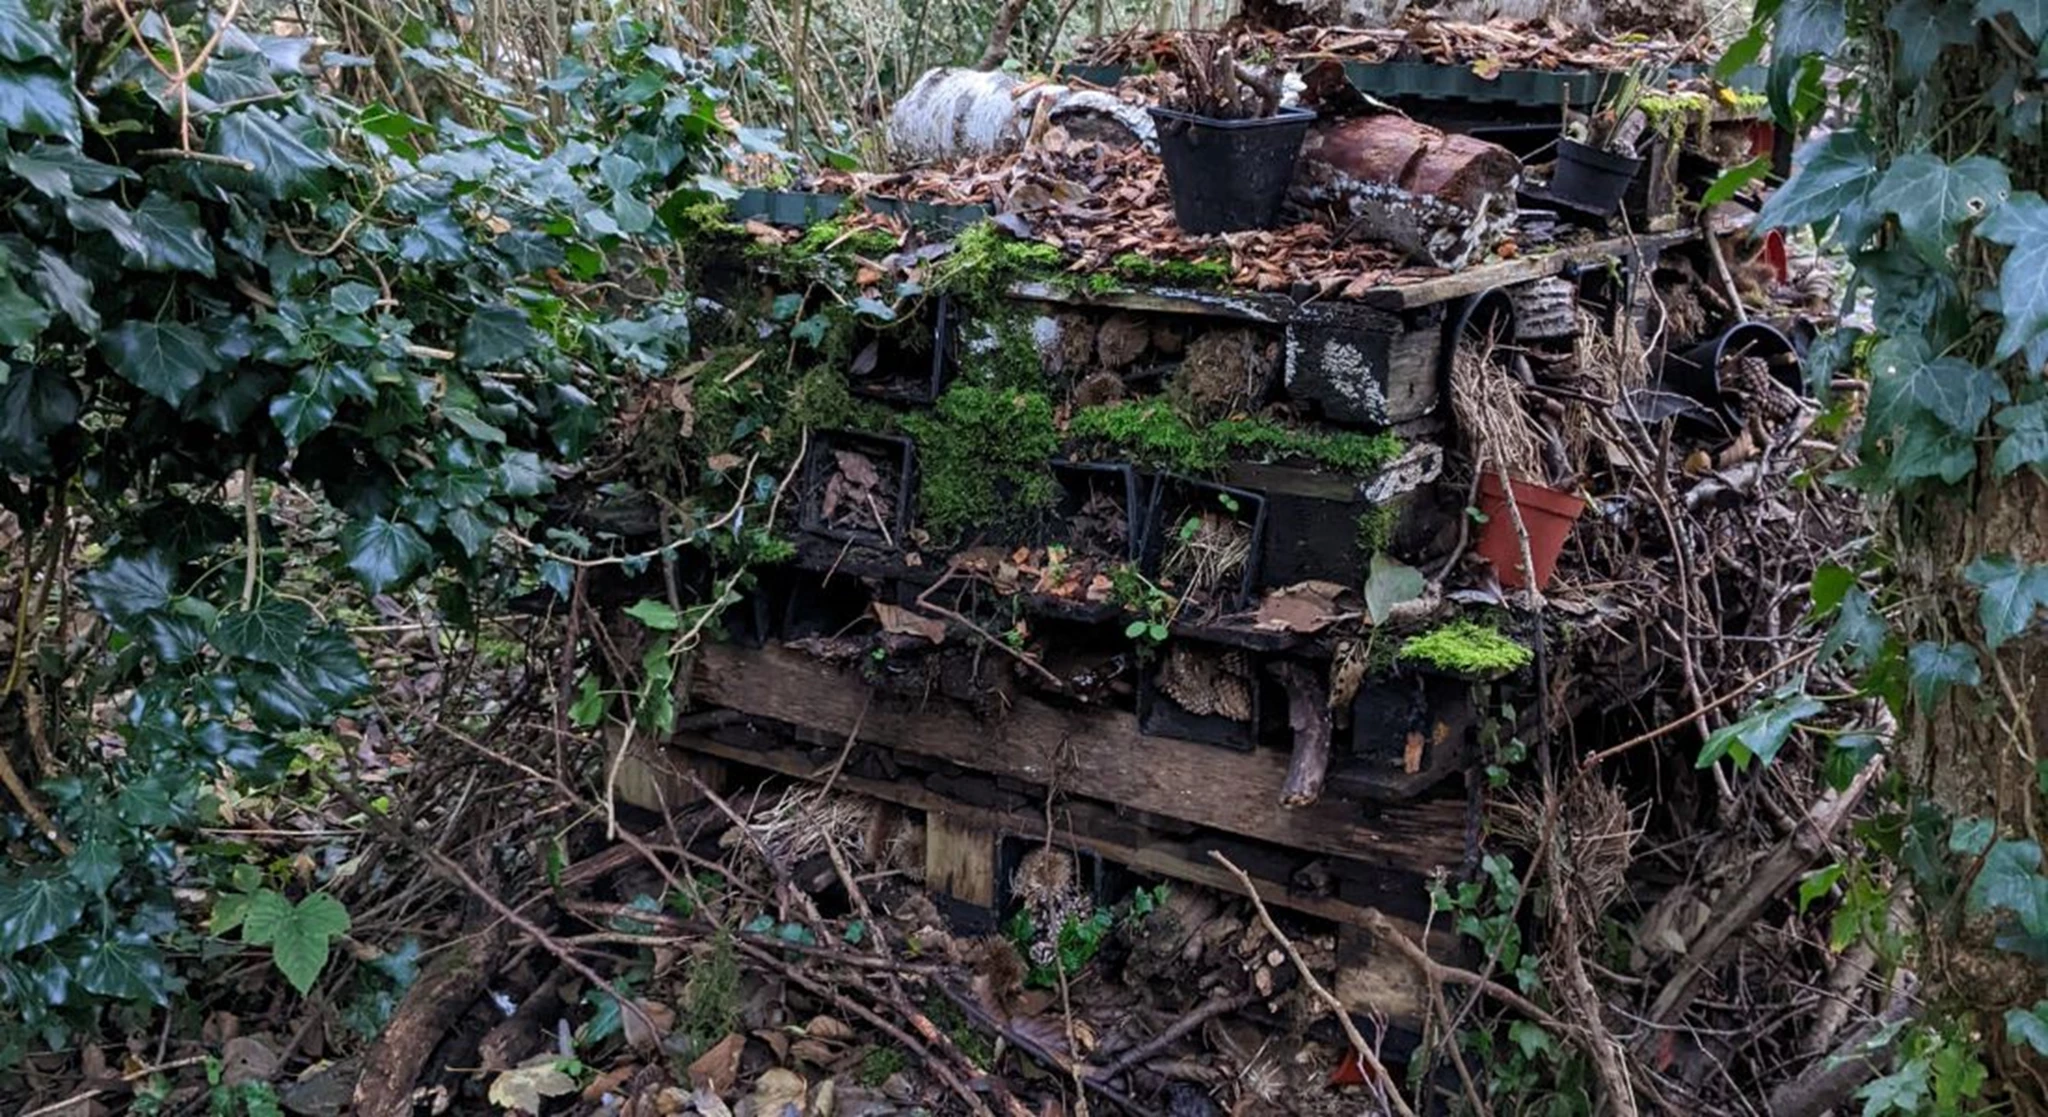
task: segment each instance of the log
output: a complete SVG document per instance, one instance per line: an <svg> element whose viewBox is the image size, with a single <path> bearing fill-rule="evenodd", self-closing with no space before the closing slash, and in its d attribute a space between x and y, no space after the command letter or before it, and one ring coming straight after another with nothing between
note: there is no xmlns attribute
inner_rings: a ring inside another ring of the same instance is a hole
<svg viewBox="0 0 2048 1117"><path fill-rule="evenodd" d="M1126 104L1109 93L1046 83L1026 89L1017 77L1002 72L939 68L926 72L892 109L887 134L893 158L900 165L961 159L1013 152L1023 147L1036 117L1042 110L1049 124L1058 125L1077 138L1152 148L1156 136L1149 116L1142 107Z"/></svg>
<svg viewBox="0 0 2048 1117"><path fill-rule="evenodd" d="M1517 214L1516 196L1521 172L1521 161L1503 147L1467 136L1450 135L1395 113L1319 122L1305 142L1292 193L1297 203L1310 208L1334 210L1340 220L1352 220L1351 235L1391 244L1423 264L1455 271L1467 266L1498 246L1512 230Z"/></svg>
<svg viewBox="0 0 2048 1117"><path fill-rule="evenodd" d="M1280 806L1289 809L1314 805L1321 797L1330 761L1332 728L1326 684L1302 664L1281 661L1268 669L1287 691L1290 727L1293 732L1293 749L1280 796Z"/></svg>

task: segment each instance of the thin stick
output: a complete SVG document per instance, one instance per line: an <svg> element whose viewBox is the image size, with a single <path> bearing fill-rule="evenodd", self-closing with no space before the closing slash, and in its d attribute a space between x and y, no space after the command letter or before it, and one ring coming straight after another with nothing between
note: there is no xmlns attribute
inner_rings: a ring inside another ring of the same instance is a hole
<svg viewBox="0 0 2048 1117"><path fill-rule="evenodd" d="M1317 978L1301 957L1298 950L1273 920L1251 878L1219 850L1211 850L1210 857L1235 877L1241 888L1250 899L1261 924L1275 938L1315 997L1332 1011L1363 1066L1374 1075L1376 1089L1387 1104L1400 1117L1415 1117L1415 1113L1398 1091L1391 1075L1354 1024L1347 1009Z"/></svg>
<svg viewBox="0 0 2048 1117"><path fill-rule="evenodd" d="M1093 1079L1112 1079L1158 1055L1181 1038L1215 1018L1249 1007L1262 999L1256 991L1214 997L1184 1016L1153 1038L1127 1052L1106 1068L1088 1076Z"/></svg>
<svg viewBox="0 0 2048 1117"><path fill-rule="evenodd" d="M67 1111L106 1092L105 1088L94 1088L80 1093L58 1102L25 1112L18 1117L46 1117ZM160 1073L206 1062L211 1056L201 1054L143 1068L122 1075L120 1081L126 1083L134 1082Z"/></svg>

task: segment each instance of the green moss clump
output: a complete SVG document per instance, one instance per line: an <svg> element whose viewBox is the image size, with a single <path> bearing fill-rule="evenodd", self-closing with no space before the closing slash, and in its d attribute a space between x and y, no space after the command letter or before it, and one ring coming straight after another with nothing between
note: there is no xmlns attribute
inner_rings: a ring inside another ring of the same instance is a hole
<svg viewBox="0 0 2048 1117"><path fill-rule="evenodd" d="M1391 503L1373 506L1358 516L1356 522L1356 545L1361 563L1368 560L1374 555L1387 552L1398 518L1398 511Z"/></svg>
<svg viewBox="0 0 2048 1117"><path fill-rule="evenodd" d="M1032 333L1030 316L1013 306L1000 304L974 314L956 349L962 381L978 386L1017 391L1041 391L1045 385L1044 362Z"/></svg>
<svg viewBox="0 0 2048 1117"><path fill-rule="evenodd" d="M1223 457L1213 437L1193 427L1185 417L1161 400L1123 402L1081 409L1072 416L1068 432L1075 438L1108 443L1142 466L1170 468L1193 473L1207 473L1221 466Z"/></svg>
<svg viewBox="0 0 2048 1117"><path fill-rule="evenodd" d="M878 1089L892 1076L904 1070L907 1065L907 1060L901 1051L893 1047L876 1047L869 1050L862 1060L855 1077L859 1084L869 1089Z"/></svg>
<svg viewBox="0 0 2048 1117"><path fill-rule="evenodd" d="M1073 416L1069 430L1074 437L1102 441L1118 448L1140 464L1197 473L1212 473L1233 456L1265 460L1303 458L1337 470L1356 473L1372 472L1400 455L1404 445L1393 434L1365 435L1352 432L1322 433L1299 430L1262 417L1223 421L1198 427L1165 402L1155 400L1125 402L1082 409Z"/></svg>
<svg viewBox="0 0 2048 1117"><path fill-rule="evenodd" d="M982 222L963 231L956 240L953 252L943 259L935 273L933 287L978 304L989 304L1001 296L1004 286L1031 278L1048 278L1060 272L1063 262L1060 250L1054 245L1011 238L991 222Z"/></svg>
<svg viewBox="0 0 2048 1117"><path fill-rule="evenodd" d="M1454 674L1470 676L1494 676L1518 670L1528 665L1533 657L1529 649L1504 635L1496 628L1461 619L1406 641L1400 648L1397 658L1403 662L1420 664Z"/></svg>
<svg viewBox="0 0 2048 1117"><path fill-rule="evenodd" d="M1304 458L1341 471L1360 473L1376 470L1399 456L1404 448L1399 438L1388 432L1370 436L1352 432L1321 433L1298 430L1264 418L1220 422L1211 428L1228 449L1243 455L1268 459Z"/></svg>
<svg viewBox="0 0 2048 1117"><path fill-rule="evenodd" d="M886 229L871 226L851 230L846 221L834 219L817 223L807 228L804 234L785 249L799 258L809 258L824 255L878 258L896 252L902 242L898 235Z"/></svg>
<svg viewBox="0 0 2048 1117"><path fill-rule="evenodd" d="M1228 261L1210 258L1192 260L1154 259L1134 253L1126 253L1115 258L1110 265L1114 274L1135 283L1179 287L1212 288L1226 286L1231 278Z"/></svg>
<svg viewBox="0 0 2048 1117"><path fill-rule="evenodd" d="M1003 390L962 383L945 392L932 413L906 415L901 424L917 443L920 481L920 525L941 543L954 542L973 529L1020 525L1055 502L1057 491L1046 462L1058 452L1058 436L1050 400L1042 393Z"/></svg>

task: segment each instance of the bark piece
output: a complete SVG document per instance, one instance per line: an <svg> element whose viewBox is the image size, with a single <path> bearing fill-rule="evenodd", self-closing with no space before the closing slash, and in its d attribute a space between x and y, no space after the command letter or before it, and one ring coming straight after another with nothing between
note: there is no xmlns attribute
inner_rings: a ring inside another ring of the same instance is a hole
<svg viewBox="0 0 2048 1117"><path fill-rule="evenodd" d="M1282 808L1311 806L1320 800L1330 762L1332 727L1327 691L1323 681L1301 664L1283 662L1272 665L1270 671L1287 691L1290 727L1293 733L1293 749L1280 799Z"/></svg>
<svg viewBox="0 0 2048 1117"><path fill-rule="evenodd" d="M894 105L887 130L891 152L900 163L918 163L1001 154L1022 148L1042 105L1046 123L1105 142L1115 140L1152 147L1155 134L1149 117L1141 107L1130 105L1105 92L1076 90L1052 83L1025 88L1019 79L1006 73L941 68L929 71Z"/></svg>
<svg viewBox="0 0 2048 1117"><path fill-rule="evenodd" d="M1515 223L1521 162L1507 149L1468 136L1450 135L1397 114L1383 114L1319 123L1306 139L1293 190L1296 201L1311 208L1331 209L1353 222L1352 235L1389 243L1423 264L1455 270L1470 264L1504 240Z"/></svg>
<svg viewBox="0 0 2048 1117"><path fill-rule="evenodd" d="M356 1086L352 1111L360 1117L402 1117L412 1112L411 1092L431 1055L471 1005L482 995L503 951L504 923L496 930L470 938L468 946L442 955L409 989L393 1015L390 1024L366 1057L363 1073Z"/></svg>

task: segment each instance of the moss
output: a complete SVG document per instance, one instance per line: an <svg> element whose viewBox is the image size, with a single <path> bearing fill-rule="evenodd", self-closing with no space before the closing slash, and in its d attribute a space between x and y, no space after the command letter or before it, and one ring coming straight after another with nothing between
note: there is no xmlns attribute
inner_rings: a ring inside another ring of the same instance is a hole
<svg viewBox="0 0 2048 1117"><path fill-rule="evenodd" d="M1207 288L1226 286L1231 279L1228 261L1210 258L1192 260L1154 259L1134 253L1126 253L1115 258L1110 265L1114 274L1135 283L1165 286Z"/></svg>
<svg viewBox="0 0 2048 1117"><path fill-rule="evenodd" d="M962 1010L952 1001L944 997L934 997L924 1003L923 1007L928 1018L950 1038L963 1055L978 1068L985 1069L993 1068L995 1061L995 1050L988 1037L975 1029Z"/></svg>
<svg viewBox="0 0 2048 1117"><path fill-rule="evenodd" d="M1405 641L1397 656L1402 662L1420 664L1454 674L1472 676L1492 676L1519 670L1532 660L1529 649L1502 634L1497 628L1461 619Z"/></svg>
<svg viewBox="0 0 2048 1117"><path fill-rule="evenodd" d="M989 305L999 298L1007 285L1032 278L1048 278L1059 273L1063 262L1059 248L1045 243L1013 239L991 222L982 222L963 231L956 240L953 252L942 260L933 277L934 289L951 293L972 304Z"/></svg>
<svg viewBox="0 0 2048 1117"><path fill-rule="evenodd" d="M1391 503L1373 506L1358 516L1356 522L1356 543L1361 563L1368 560L1374 555L1387 552L1398 518L1398 511Z"/></svg>
<svg viewBox="0 0 2048 1117"><path fill-rule="evenodd" d="M869 1050L862 1060L855 1076L860 1085L869 1089L879 1089L890 1077L903 1071L907 1065L907 1060L902 1051L893 1047L876 1047Z"/></svg>
<svg viewBox="0 0 2048 1117"><path fill-rule="evenodd" d="M1359 473L1374 471L1401 454L1404 446L1392 434L1364 435L1352 432L1322 433L1302 431L1263 417L1229 420L1198 427L1162 400L1125 402L1082 409L1074 415L1068 431L1077 438L1109 443L1140 464L1197 473L1212 473L1233 457L1262 460L1301 458L1341 471Z"/></svg>
<svg viewBox="0 0 2048 1117"><path fill-rule="evenodd" d="M1032 332L1031 319L1023 310L1011 305L1000 305L981 311L970 318L957 350L961 380L977 386L1018 391L1039 391L1045 387L1044 361Z"/></svg>
<svg viewBox="0 0 2048 1117"><path fill-rule="evenodd" d="M1068 433L1075 438L1102 442L1114 447L1138 465L1207 474L1222 465L1222 454L1212 438L1197 430L1181 414L1160 400L1123 402L1081 409L1072 416Z"/></svg>
<svg viewBox="0 0 2048 1117"><path fill-rule="evenodd" d="M897 414L876 401L854 397L839 369L828 365L814 368L799 378L789 392L783 414L783 423L792 430L806 428L813 430L846 430L882 434L895 434L900 424Z"/></svg>
<svg viewBox="0 0 2048 1117"><path fill-rule="evenodd" d="M901 244L900 236L888 229L874 226L850 228L845 221L834 219L812 225L786 249L800 259L826 255L841 257L861 256L873 259L889 255L897 251Z"/></svg>
<svg viewBox="0 0 2048 1117"><path fill-rule="evenodd" d="M920 525L941 543L951 543L973 529L1021 525L1032 513L1052 506L1057 490L1046 463L1059 449L1051 402L1043 393L1004 390L961 383L946 391L932 413L907 415L901 423L918 445L920 487Z"/></svg>

